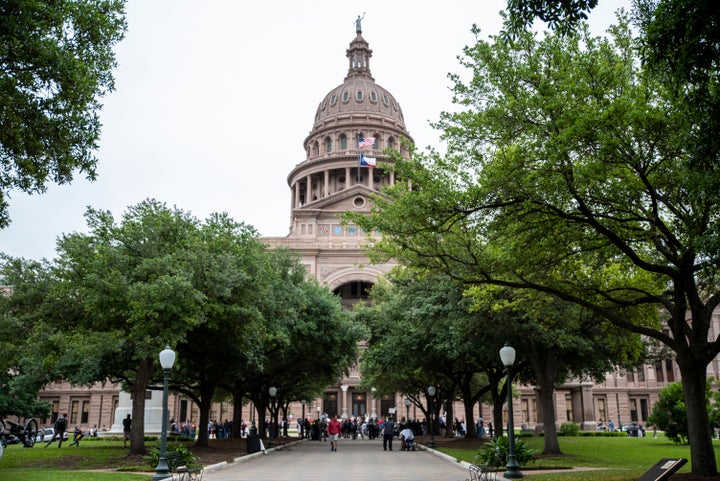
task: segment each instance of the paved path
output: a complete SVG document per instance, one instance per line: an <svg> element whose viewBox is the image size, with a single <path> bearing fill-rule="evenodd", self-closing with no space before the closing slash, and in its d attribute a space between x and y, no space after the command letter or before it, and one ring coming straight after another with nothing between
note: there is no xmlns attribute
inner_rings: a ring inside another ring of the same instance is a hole
<svg viewBox="0 0 720 481"><path fill-rule="evenodd" d="M465 481L468 477L467 463L458 463L455 459L433 450L421 450L413 452L400 451L400 443L397 439L393 443L393 451L382 451L382 439L370 440L359 440L343 439L339 441L338 452L331 452L329 442L306 441L293 443L281 448L269 450L267 454L259 453L238 458L232 463L208 466L203 477L203 481L236 481L241 480L264 481L369 481ZM498 481L504 478L499 476Z"/></svg>

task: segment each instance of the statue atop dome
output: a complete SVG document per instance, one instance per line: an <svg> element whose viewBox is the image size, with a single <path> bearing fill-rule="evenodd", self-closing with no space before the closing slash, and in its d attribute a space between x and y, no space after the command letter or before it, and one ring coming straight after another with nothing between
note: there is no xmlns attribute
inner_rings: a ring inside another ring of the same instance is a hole
<svg viewBox="0 0 720 481"><path fill-rule="evenodd" d="M361 33L362 31L361 25L361 21L364 19L365 13L363 13L362 18L359 14L355 21L356 31L356 33Z"/></svg>

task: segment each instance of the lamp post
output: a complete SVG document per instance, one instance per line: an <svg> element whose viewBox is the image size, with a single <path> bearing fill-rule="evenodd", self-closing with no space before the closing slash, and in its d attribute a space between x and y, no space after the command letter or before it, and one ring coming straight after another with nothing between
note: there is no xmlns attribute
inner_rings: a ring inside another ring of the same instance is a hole
<svg viewBox="0 0 720 481"><path fill-rule="evenodd" d="M431 437L429 442L428 447L435 448L434 431L434 403L433 399L437 389L433 386L429 386L427 389L427 393L429 397L430 407L430 433Z"/></svg>
<svg viewBox="0 0 720 481"><path fill-rule="evenodd" d="M302 414L300 426L301 426L300 435L301 435L301 439L305 440L305 431L304 433L305 425L305 408L306 402L305 400L301 400L302 410Z"/></svg>
<svg viewBox="0 0 720 481"><path fill-rule="evenodd" d="M518 479L523 477L522 473L519 469L515 454L513 417L512 404L512 391L511 387L512 379L512 367L514 363L516 353L515 349L506 344L500 351L500 358L507 371L507 378L506 383L508 410L508 445L509 443L507 469L504 474L504 477L510 479Z"/></svg>
<svg viewBox="0 0 720 481"><path fill-rule="evenodd" d="M270 414L269 437L268 448L272 448L273 446L274 425L273 412L274 400L277 393L277 387L270 387L268 391L271 399Z"/></svg>
<svg viewBox="0 0 720 481"><path fill-rule="evenodd" d="M410 420L409 422L409 408L411 404L411 403L410 399L406 397L404 400L404 403L406 407L406 422L409 427Z"/></svg>
<svg viewBox="0 0 720 481"><path fill-rule="evenodd" d="M167 451L167 436L168 414L168 387L170 371L175 361L176 354L168 345L164 350L160 352L159 356L160 364L163 370L164 379L163 398L162 405L163 409L161 433L160 454L159 460L153 480L165 479L171 477L166 459Z"/></svg>

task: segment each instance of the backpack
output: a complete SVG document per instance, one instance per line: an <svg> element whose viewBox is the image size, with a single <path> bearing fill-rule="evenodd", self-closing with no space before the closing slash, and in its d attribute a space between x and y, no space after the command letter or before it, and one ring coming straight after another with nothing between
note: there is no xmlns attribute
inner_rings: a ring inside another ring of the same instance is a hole
<svg viewBox="0 0 720 481"><path fill-rule="evenodd" d="M66 429L66 420L65 418L61 416L56 421L54 426L56 431L63 431L63 433Z"/></svg>

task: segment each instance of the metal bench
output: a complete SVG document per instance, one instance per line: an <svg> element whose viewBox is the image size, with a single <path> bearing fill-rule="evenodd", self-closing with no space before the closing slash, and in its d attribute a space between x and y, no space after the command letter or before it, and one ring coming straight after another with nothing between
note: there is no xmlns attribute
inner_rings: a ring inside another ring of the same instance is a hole
<svg viewBox="0 0 720 481"><path fill-rule="evenodd" d="M496 466L471 464L468 469L469 469L469 477L467 481L488 481L496 479Z"/></svg>
<svg viewBox="0 0 720 481"><path fill-rule="evenodd" d="M170 472L173 476L174 479L176 476L178 481L201 481L204 469L200 464L187 464L183 454L178 451L170 451L166 453L165 459L168 465Z"/></svg>

